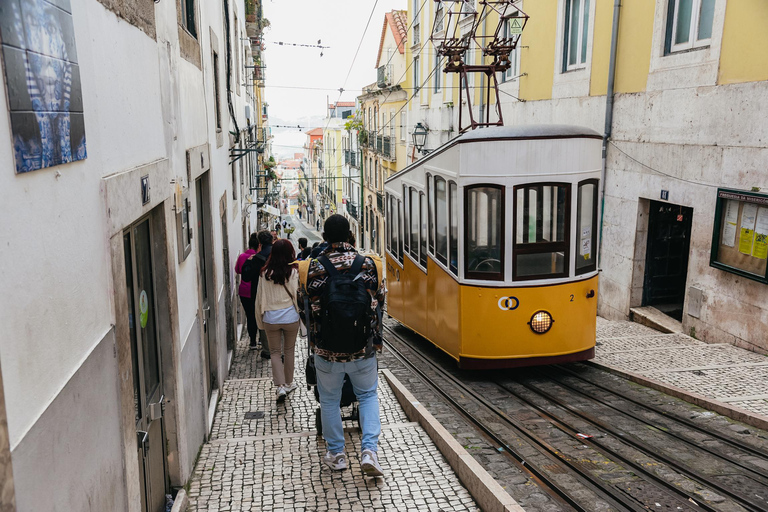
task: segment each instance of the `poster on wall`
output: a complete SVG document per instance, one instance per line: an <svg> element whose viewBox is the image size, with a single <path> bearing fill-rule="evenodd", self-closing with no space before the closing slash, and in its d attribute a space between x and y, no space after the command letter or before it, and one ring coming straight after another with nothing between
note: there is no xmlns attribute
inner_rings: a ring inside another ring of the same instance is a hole
<svg viewBox="0 0 768 512"><path fill-rule="evenodd" d="M70 0L0 0L0 36L11 126L11 133L16 173L23 173L84 159L87 157L81 86Z"/></svg>

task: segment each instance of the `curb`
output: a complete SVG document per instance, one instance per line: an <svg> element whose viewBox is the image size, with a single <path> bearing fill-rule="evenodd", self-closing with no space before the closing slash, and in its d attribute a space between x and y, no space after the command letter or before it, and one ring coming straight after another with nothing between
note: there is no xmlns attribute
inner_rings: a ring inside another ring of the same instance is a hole
<svg viewBox="0 0 768 512"><path fill-rule="evenodd" d="M188 498L184 489L180 489L177 494L171 512L184 512L187 510L189 502Z"/></svg>
<svg viewBox="0 0 768 512"><path fill-rule="evenodd" d="M635 373L592 361L588 361L585 363L623 378L667 394L695 405L715 412L732 419L763 430L768 430L768 417L761 416L741 408L732 406L716 400L675 386L650 379Z"/></svg>
<svg viewBox="0 0 768 512"><path fill-rule="evenodd" d="M486 512L524 512L524 508L519 505L455 439L413 396L388 369L381 369L382 372L409 419L418 422L424 429L446 459L482 510Z"/></svg>

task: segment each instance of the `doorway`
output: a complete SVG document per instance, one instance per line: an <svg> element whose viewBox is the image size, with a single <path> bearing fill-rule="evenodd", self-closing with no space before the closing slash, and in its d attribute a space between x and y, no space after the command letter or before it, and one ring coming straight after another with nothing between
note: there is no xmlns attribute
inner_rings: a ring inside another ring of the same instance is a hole
<svg viewBox="0 0 768 512"><path fill-rule="evenodd" d="M232 286L233 276L230 258L230 251L228 238L227 203L226 193L220 198L220 220L221 224L223 245L222 249L223 273L224 277L225 309L227 345L227 350L230 351L234 350L235 338L235 317L233 309L233 293L234 287Z"/></svg>
<svg viewBox="0 0 768 512"><path fill-rule="evenodd" d="M206 396L209 403L213 392L218 386L215 315L211 313L211 307L215 300L212 235L209 173L205 172L196 182L197 230L200 301L204 363L204 380Z"/></svg>
<svg viewBox="0 0 768 512"><path fill-rule="evenodd" d="M655 201L650 201L645 273L643 292L643 305L652 306L677 320L682 321L689 255L693 209L688 207Z"/></svg>
<svg viewBox="0 0 768 512"><path fill-rule="evenodd" d="M162 404L164 399L159 329L157 313L156 276L153 251L151 218L145 217L128 228L123 236L128 302L129 327L133 373L134 408L135 414L142 508L143 512L161 512L165 504L167 485L166 449Z"/></svg>

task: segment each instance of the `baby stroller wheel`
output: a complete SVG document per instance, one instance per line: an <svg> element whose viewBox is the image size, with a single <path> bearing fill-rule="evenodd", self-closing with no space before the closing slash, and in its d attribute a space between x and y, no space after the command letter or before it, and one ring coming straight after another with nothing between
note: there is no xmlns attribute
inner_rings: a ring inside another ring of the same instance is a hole
<svg viewBox="0 0 768 512"><path fill-rule="evenodd" d="M317 407L315 415L315 424L318 437L322 435L322 424L321 409Z"/></svg>

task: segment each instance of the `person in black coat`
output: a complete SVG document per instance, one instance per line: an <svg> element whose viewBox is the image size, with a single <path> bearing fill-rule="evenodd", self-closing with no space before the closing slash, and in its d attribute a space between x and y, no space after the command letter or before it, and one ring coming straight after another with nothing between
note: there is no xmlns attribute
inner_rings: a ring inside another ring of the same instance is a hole
<svg viewBox="0 0 768 512"><path fill-rule="evenodd" d="M262 230L257 235L260 246L260 250L254 255L248 258L244 263L241 270L242 281L251 282L251 296L255 301L261 271L271 253L272 248L273 238L270 231ZM262 344L261 357L265 359L270 359L270 354L269 347L265 330L259 329L259 338ZM250 345L250 350L256 350L257 345L253 341Z"/></svg>

